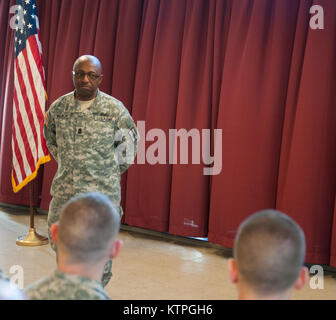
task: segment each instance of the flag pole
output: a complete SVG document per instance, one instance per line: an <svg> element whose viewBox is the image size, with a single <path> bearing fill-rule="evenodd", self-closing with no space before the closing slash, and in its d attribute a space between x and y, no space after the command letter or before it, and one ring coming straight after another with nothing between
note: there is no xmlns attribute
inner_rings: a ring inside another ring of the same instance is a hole
<svg viewBox="0 0 336 320"><path fill-rule="evenodd" d="M34 197L33 182L30 182L29 187L30 185L30 226L29 233L26 235L21 236L17 238L16 244L20 246L38 246L48 244L48 238L40 235L35 231L34 222Z"/></svg>

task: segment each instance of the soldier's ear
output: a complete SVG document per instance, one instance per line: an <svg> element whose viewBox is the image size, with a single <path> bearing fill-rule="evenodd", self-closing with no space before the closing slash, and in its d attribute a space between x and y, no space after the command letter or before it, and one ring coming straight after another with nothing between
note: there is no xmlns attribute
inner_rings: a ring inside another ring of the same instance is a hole
<svg viewBox="0 0 336 320"><path fill-rule="evenodd" d="M237 283L238 281L238 270L236 262L233 258L230 258L228 261L228 272L229 278L232 283Z"/></svg>
<svg viewBox="0 0 336 320"><path fill-rule="evenodd" d="M302 289L305 285L309 277L309 272L307 267L303 266L300 271L299 275L294 285L294 289L298 290Z"/></svg>
<svg viewBox="0 0 336 320"><path fill-rule="evenodd" d="M56 244L58 241L58 232L59 224L57 223L53 223L55 224L52 224L50 230L52 239Z"/></svg>
<svg viewBox="0 0 336 320"><path fill-rule="evenodd" d="M117 239L111 247L110 252L109 258L114 259L112 258L116 258L119 253L121 248L123 244L122 240Z"/></svg>

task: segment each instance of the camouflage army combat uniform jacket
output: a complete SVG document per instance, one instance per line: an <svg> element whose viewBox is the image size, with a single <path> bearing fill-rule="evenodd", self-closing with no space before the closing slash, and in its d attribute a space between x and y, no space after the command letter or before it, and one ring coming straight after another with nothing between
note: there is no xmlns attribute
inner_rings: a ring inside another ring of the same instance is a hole
<svg viewBox="0 0 336 320"><path fill-rule="evenodd" d="M56 270L51 276L42 279L28 286L24 291L27 297L28 297L32 300L110 300L103 288L101 283L92 279L82 277L78 275L65 273Z"/></svg>
<svg viewBox="0 0 336 320"><path fill-rule="evenodd" d="M53 103L46 114L44 126L44 134L49 151L58 163L58 169L53 180L50 193L54 197L67 200L80 193L95 191L99 191L108 195L116 206L118 206L122 215L122 210L120 206L120 175L133 163L136 152L139 135L133 120L128 111L120 101L98 90L97 96L90 107L83 112L74 95L74 91L59 98Z"/></svg>

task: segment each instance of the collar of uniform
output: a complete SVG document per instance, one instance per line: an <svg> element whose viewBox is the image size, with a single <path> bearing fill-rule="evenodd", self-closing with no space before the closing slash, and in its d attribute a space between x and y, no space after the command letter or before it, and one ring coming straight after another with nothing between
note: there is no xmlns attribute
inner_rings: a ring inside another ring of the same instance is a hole
<svg viewBox="0 0 336 320"><path fill-rule="evenodd" d="M92 287L96 288L99 287L103 288L101 283L93 279L85 277L75 274L66 273L58 270L55 270L54 275L56 278L66 280L70 282L78 283L79 282L86 283L86 285Z"/></svg>
<svg viewBox="0 0 336 320"><path fill-rule="evenodd" d="M72 102L68 105L68 111L71 113L83 113L83 112L78 101L75 97L75 90L74 90L71 95ZM93 112L93 110L94 110L101 99L101 93L99 89L97 89L97 94L92 104L86 111L89 112Z"/></svg>

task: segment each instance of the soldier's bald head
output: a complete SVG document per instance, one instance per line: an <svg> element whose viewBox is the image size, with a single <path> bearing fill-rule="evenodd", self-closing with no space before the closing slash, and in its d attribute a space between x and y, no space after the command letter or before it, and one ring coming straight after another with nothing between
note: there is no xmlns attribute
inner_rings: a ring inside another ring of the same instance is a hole
<svg viewBox="0 0 336 320"><path fill-rule="evenodd" d="M96 57L92 55L83 55L76 59L75 63L74 61L73 70L76 70L76 67L80 64L88 62L90 63L98 69L100 73L98 74L102 74L102 66L100 60Z"/></svg>

